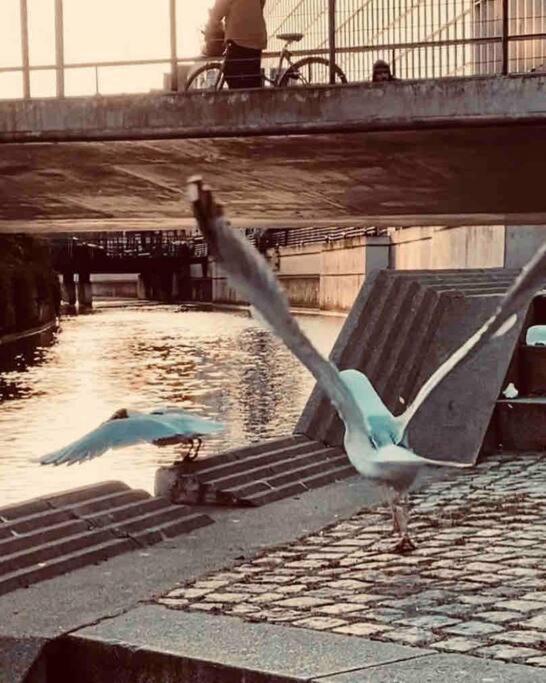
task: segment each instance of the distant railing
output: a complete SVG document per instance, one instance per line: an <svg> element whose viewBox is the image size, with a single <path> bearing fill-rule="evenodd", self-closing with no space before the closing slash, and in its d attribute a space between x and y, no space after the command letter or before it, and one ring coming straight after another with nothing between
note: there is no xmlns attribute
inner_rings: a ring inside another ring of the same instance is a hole
<svg viewBox="0 0 546 683"><path fill-rule="evenodd" d="M289 246L301 246L316 243L329 243L339 240L367 236L377 236L387 234L388 228L362 227L353 227L345 228L333 227L329 228L323 227L306 227L291 229L270 229L266 230L254 229L245 229L245 235L249 241L257 247L260 251L264 252L268 249ZM191 245L193 257L204 257L208 255L208 247L206 242L200 238L193 238Z"/></svg>
<svg viewBox="0 0 546 683"><path fill-rule="evenodd" d="M186 238L184 231L147 231L119 233L104 233L87 237L82 240L71 238L50 239L54 262L58 265L83 260L96 261L128 259L167 258L187 260L193 256L193 242Z"/></svg>
<svg viewBox="0 0 546 683"><path fill-rule="evenodd" d="M387 61L397 78L414 79L538 72L546 71L546 0L312 0L268 0L265 6L270 51L264 53L262 65L268 78L276 67L281 43L276 37L279 33L296 32L304 34L302 41L290 47L294 55L323 55L339 65L351 82L371 80L373 62L379 59ZM58 98L73 94L66 86L66 75L78 70L93 73L95 95L103 94L101 79L103 72L113 69L157 68L157 92L182 90L187 73L204 58L180 58L177 53L177 0L168 0L169 54L163 58L117 61L66 62L64 52L63 0L54 0L55 44L55 63L31 64L30 56L27 0L20 0L21 61L18 65L0 67L0 74L18 74L22 98L33 97L31 74L42 71L55 75L55 93ZM326 70L321 77L324 82L333 82L333 73Z"/></svg>
<svg viewBox="0 0 546 683"><path fill-rule="evenodd" d="M355 227L343 228L335 227L331 228L319 227L304 227L306 228L286 229L274 229L266 231L261 237L260 241L261 245L269 247L284 246L297 246L305 244L331 242L338 240L367 236L377 236L381 234L385 234L387 229L383 228L367 227Z"/></svg>

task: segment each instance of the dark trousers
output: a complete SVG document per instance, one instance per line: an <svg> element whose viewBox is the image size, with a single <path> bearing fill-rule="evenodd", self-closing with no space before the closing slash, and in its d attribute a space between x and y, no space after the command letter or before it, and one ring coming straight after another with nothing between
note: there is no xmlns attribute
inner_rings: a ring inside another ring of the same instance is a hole
<svg viewBox="0 0 546 683"><path fill-rule="evenodd" d="M251 88L258 88L262 86L261 65L261 50L254 49L243 47L229 40L227 47L224 64L224 77L230 89Z"/></svg>

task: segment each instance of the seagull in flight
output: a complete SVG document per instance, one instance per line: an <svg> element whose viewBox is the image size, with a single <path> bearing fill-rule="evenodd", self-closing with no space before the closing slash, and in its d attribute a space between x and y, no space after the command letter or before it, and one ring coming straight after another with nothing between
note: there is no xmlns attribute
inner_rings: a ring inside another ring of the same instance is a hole
<svg viewBox="0 0 546 683"><path fill-rule="evenodd" d="M175 463L193 460L197 457L202 441L202 436L219 432L223 430L222 424L194 415L177 407L154 408L148 412L123 409L118 410L107 420L86 435L65 447L41 457L39 462L44 465L55 465L81 463L101 455L112 449L117 449L148 442L160 447L180 443L189 444L189 448L182 460Z"/></svg>
<svg viewBox="0 0 546 683"><path fill-rule="evenodd" d="M440 461L423 457L412 451L407 439L408 426L418 410L434 389L462 362L470 358L491 340L504 334L514 326L519 312L529 304L537 290L543 288L546 272L546 244L541 248L515 281L492 317L433 373L404 412L396 418L390 413L366 376L356 369L340 371L314 348L291 314L287 300L274 274L263 257L238 230L234 230L225 218L222 206L216 203L209 188L204 185L200 176L188 179L188 197L198 224L211 252L233 285L260 314L296 357L306 366L336 409L345 426L344 447L350 461L359 473L381 486L391 510L394 530L401 537L392 550L402 553L416 548L409 536L407 494L416 483L422 470L431 467L468 467L472 465L450 461Z"/></svg>

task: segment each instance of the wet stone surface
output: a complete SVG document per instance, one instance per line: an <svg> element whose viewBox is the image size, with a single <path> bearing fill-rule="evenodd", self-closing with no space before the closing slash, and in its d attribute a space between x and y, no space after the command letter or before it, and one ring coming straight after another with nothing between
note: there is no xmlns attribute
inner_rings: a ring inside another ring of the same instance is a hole
<svg viewBox="0 0 546 683"><path fill-rule="evenodd" d="M383 550L392 530L389 511L362 509L358 514L286 546L274 548L231 568L171 591L157 601L170 609L201 610L235 616L249 621L275 623L435 649L443 653L460 653L546 668L546 453L515 454L491 456L473 470L435 483L412 497L411 530L419 548L405 556Z"/></svg>

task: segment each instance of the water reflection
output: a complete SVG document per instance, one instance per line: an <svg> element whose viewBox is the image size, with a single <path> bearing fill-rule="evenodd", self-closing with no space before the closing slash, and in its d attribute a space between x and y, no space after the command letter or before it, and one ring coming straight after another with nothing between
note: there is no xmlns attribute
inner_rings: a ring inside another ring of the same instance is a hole
<svg viewBox="0 0 546 683"><path fill-rule="evenodd" d="M110 479L120 479L133 486L151 490L156 466L171 462L176 455L176 447L156 448L150 445L143 445L112 453L85 464L71 467L48 468L37 466L33 458L62 446L93 428L120 407L146 408L158 404L175 404L226 423L226 432L208 439L204 445L203 455L291 432L313 384L313 379L276 338L244 313L181 311L169 306L143 306L138 308L104 308L89 316L64 319L54 344L45 344L31 350L26 343L9 367L0 367L0 505L64 489ZM343 323L341 318L301 317L302 326L323 353L328 353Z"/></svg>

